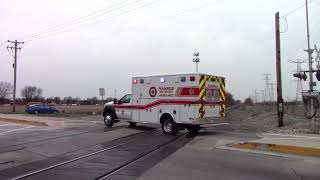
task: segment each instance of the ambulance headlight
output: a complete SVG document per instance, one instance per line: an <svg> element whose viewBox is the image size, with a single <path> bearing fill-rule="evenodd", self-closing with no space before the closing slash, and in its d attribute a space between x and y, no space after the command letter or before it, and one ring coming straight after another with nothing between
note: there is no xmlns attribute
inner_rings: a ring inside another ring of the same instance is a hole
<svg viewBox="0 0 320 180"><path fill-rule="evenodd" d="M165 78L163 77L161 77L160 80L161 83L164 83L165 82Z"/></svg>

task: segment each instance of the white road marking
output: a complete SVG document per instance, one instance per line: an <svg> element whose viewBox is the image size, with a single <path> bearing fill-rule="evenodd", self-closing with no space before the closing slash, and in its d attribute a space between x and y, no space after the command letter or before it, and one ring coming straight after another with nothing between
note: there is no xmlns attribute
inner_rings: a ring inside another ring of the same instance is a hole
<svg viewBox="0 0 320 180"><path fill-rule="evenodd" d="M7 131L3 132L0 133L0 135L3 134L9 133L17 131L26 129L34 127L32 126L28 126L26 127L20 128Z"/></svg>

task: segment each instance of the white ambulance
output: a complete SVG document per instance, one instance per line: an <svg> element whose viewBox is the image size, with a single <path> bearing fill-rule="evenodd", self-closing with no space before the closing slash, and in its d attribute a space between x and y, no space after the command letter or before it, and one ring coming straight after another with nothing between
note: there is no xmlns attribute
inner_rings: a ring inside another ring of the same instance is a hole
<svg viewBox="0 0 320 180"><path fill-rule="evenodd" d="M133 77L132 80L132 93L124 95L120 100L116 100L112 103L105 104L103 114L105 125L109 127L112 127L114 123L121 121L128 121L133 126L137 123L161 123L163 132L167 134L175 134L179 131L177 130L186 129L191 132L197 132L202 125L215 123L221 120L225 114L225 78L212 75L195 73L185 74L162 75Z"/></svg>

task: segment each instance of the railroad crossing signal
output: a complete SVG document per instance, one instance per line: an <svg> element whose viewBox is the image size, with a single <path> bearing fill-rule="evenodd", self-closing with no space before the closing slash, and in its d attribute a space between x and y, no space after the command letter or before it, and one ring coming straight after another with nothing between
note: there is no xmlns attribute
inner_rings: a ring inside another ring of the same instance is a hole
<svg viewBox="0 0 320 180"><path fill-rule="evenodd" d="M294 73L293 76L297 78L302 79L305 81L307 80L307 76L306 73L298 72L299 73Z"/></svg>

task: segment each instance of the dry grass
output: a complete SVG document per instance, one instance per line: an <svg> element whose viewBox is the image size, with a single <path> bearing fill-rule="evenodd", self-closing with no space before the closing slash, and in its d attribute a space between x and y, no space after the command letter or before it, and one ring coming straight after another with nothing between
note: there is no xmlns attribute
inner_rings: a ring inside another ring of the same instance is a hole
<svg viewBox="0 0 320 180"><path fill-rule="evenodd" d="M71 106L63 105L65 106L60 105L62 106L53 106L56 108L62 113L71 114L90 114L95 113L97 114L102 112L103 110L103 105L87 105ZM0 113L11 113L12 111L12 106L6 106L0 105ZM16 113L25 113L25 106L23 105L20 105L16 106Z"/></svg>

